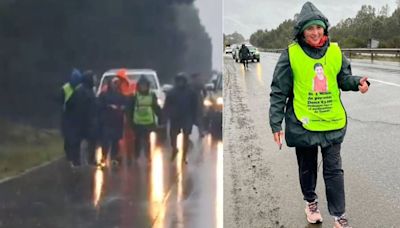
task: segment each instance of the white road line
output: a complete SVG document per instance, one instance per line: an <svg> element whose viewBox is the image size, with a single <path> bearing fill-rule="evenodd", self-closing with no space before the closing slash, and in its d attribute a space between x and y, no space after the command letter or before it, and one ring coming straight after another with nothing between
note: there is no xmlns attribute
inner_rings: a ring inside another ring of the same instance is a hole
<svg viewBox="0 0 400 228"><path fill-rule="evenodd" d="M2 184L11 180L19 178L32 172L36 170L44 167L50 165L50 164L59 160L63 158L65 156L61 156L52 160L45 162L41 164L28 169L16 175L8 177L6 177L2 179L0 179L0 184Z"/></svg>
<svg viewBox="0 0 400 228"><path fill-rule="evenodd" d="M370 78L367 80L372 81L379 82L380 83L393 86L400 87L400 84L398 84L390 82L383 81L375 79L370 79Z"/></svg>

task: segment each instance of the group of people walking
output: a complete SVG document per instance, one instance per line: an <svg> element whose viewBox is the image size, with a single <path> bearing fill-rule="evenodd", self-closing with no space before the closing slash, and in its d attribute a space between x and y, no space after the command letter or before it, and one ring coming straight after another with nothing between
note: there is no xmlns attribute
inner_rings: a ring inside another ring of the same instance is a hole
<svg viewBox="0 0 400 228"><path fill-rule="evenodd" d="M81 72L77 69L73 69L69 82L64 84L61 91L60 100L62 104L62 133L64 137L64 148L67 159L72 167L81 166L81 143L87 140L88 150L88 164L99 165L95 158L96 147L101 146L103 155L102 165L109 156L112 165L117 165L121 162L120 149L120 141L124 136L129 135L133 138L127 140L133 142L134 146L128 150L128 163L139 158L143 149L149 164L151 162L150 145L150 133L159 129L165 129L165 124L169 123L170 144L172 149L171 160L174 160L178 152L177 141L178 134L182 132L183 136L183 158L186 164L189 140L193 125L199 126L201 136L203 129L200 125L202 116L202 101L204 94L196 90L195 84L190 84L186 73L179 73L174 79L175 85L167 94L164 107L160 107L157 96L151 89L151 83L145 76L141 76L137 82L128 81L126 71L122 69L106 83L105 88L96 97L94 86L95 74L91 71ZM124 89L133 82L135 89L129 93ZM124 131L133 131L133 134L124 134ZM196 78L199 76L194 74L192 78Z"/></svg>

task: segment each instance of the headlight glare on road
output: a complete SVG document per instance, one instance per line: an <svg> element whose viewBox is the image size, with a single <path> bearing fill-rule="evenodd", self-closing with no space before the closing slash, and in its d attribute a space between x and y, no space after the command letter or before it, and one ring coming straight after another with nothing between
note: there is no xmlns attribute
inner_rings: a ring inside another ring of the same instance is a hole
<svg viewBox="0 0 400 228"><path fill-rule="evenodd" d="M223 105L223 98L222 97L218 97L216 101L218 105Z"/></svg>
<svg viewBox="0 0 400 228"><path fill-rule="evenodd" d="M212 102L208 99L205 99L203 103L204 105L204 106L208 107L212 106Z"/></svg>

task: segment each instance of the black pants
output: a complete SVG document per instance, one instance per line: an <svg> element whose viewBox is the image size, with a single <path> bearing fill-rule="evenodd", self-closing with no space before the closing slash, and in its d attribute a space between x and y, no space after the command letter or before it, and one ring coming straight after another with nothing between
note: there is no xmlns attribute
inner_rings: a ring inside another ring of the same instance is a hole
<svg viewBox="0 0 400 228"><path fill-rule="evenodd" d="M187 127L183 127L179 125L171 124L170 128L170 132L171 146L173 148L174 152L177 152L177 137L181 131L182 129L183 137L183 160L186 160L189 144L189 135L191 134L192 128L192 127L185 126Z"/></svg>
<svg viewBox="0 0 400 228"><path fill-rule="evenodd" d="M242 62L244 66L244 68L248 68L248 59L246 58L245 57L242 61Z"/></svg>
<svg viewBox="0 0 400 228"><path fill-rule="evenodd" d="M87 162L90 164L95 164L96 162L96 156L95 158L96 150L96 145L97 143L95 139L86 139L86 140L88 144L87 153Z"/></svg>
<svg viewBox="0 0 400 228"><path fill-rule="evenodd" d="M107 157L109 153L110 155L110 159L112 160L116 160L119 150L119 140L117 139L104 139L103 138L102 143L103 159L105 160Z"/></svg>
<svg viewBox="0 0 400 228"><path fill-rule="evenodd" d="M134 141L135 147L135 157L136 159L140 157L140 153L142 148L144 148L146 157L148 159L150 159L150 152L151 154L150 147L150 136L151 128L146 126L138 125L137 124L134 128L135 136L135 143Z"/></svg>
<svg viewBox="0 0 400 228"><path fill-rule="evenodd" d="M64 139L64 150L66 155L66 159L70 162L75 163L73 164L78 165L80 162L80 156L79 152L80 148L80 143L78 138L70 136L65 136Z"/></svg>
<svg viewBox="0 0 400 228"><path fill-rule="evenodd" d="M336 216L341 216L345 211L344 173L342 167L341 156L340 154L341 144L335 144L321 149L323 161L323 176L326 188L326 196L328 203L328 209L331 215ZM299 176L301 188L305 201L311 202L317 199L315 191L317 179L318 159L318 146L313 147L296 147L296 152L299 170Z"/></svg>

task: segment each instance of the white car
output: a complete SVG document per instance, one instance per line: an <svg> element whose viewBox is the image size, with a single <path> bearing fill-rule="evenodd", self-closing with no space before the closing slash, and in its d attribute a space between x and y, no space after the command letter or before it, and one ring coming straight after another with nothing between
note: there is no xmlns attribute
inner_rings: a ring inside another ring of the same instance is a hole
<svg viewBox="0 0 400 228"><path fill-rule="evenodd" d="M150 90L154 92L156 95L158 100L158 104L162 107L164 106L165 100L165 94L160 85L158 76L157 75L156 71L149 69L126 69L126 74L130 82L137 82L141 76L146 77L150 82ZM103 89L113 77L116 77L117 73L120 69L111 69L113 70L106 71L102 76L97 92L97 96L100 94Z"/></svg>
<svg viewBox="0 0 400 228"><path fill-rule="evenodd" d="M226 48L225 46L225 54L231 54L232 52L232 47L227 46Z"/></svg>

